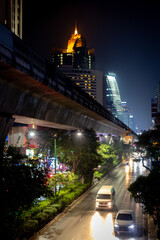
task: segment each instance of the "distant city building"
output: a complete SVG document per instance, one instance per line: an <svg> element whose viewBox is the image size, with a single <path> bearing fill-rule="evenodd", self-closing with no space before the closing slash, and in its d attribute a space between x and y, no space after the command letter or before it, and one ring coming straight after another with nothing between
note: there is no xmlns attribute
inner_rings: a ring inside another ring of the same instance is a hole
<svg viewBox="0 0 160 240"><path fill-rule="evenodd" d="M86 69L78 69L74 68L71 66L64 65L59 68L67 77L68 77L78 86L80 87L92 97L96 100L102 105L103 105L103 75L101 71Z"/></svg>
<svg viewBox="0 0 160 240"><path fill-rule="evenodd" d="M104 105L103 99L104 101L103 85L104 81L102 72L100 71L95 70L95 50L93 49L88 50L87 46L86 41L82 36L82 35L78 33L77 26L75 26L75 30L71 37L68 41L67 49L52 48L52 60L56 67L61 71L68 77L78 86L81 88L102 105Z"/></svg>
<svg viewBox="0 0 160 240"><path fill-rule="evenodd" d="M126 101L123 101L122 104L122 121L130 128L134 131L136 132L135 122L134 121L134 117L132 113L131 112L131 111L128 106Z"/></svg>
<svg viewBox="0 0 160 240"><path fill-rule="evenodd" d="M120 93L116 78L116 74L112 73L109 73L105 75L106 85L106 108L116 117L120 120L122 121L123 119L122 107Z"/></svg>
<svg viewBox="0 0 160 240"><path fill-rule="evenodd" d="M1 0L0 3L0 22L4 24L5 26L19 37L22 39L22 23L23 7L22 9L23 0Z"/></svg>
<svg viewBox="0 0 160 240"><path fill-rule="evenodd" d="M159 125L160 123L160 83L159 83L156 90L155 97L151 99L151 109L152 123L153 128L155 125Z"/></svg>
<svg viewBox="0 0 160 240"><path fill-rule="evenodd" d="M75 30L68 42L67 49L54 48L53 46L52 51L52 60L56 67L58 68L63 65L72 65L74 68L79 69L95 69L95 50L93 49L88 50L86 41L84 37L80 34L78 34L77 26L75 26Z"/></svg>
<svg viewBox="0 0 160 240"><path fill-rule="evenodd" d="M123 101L122 104L123 117L123 121L126 125L130 127L130 113L131 115L130 110L128 107L127 102Z"/></svg>

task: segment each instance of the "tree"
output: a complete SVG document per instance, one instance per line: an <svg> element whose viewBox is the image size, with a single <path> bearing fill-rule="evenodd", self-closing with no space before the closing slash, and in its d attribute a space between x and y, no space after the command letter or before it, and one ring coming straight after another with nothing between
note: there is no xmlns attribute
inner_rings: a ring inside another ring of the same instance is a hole
<svg viewBox="0 0 160 240"><path fill-rule="evenodd" d="M155 130L142 131L144 132L142 134L138 136L138 141L136 145L138 149L145 148L147 150L148 156L157 160L158 160L158 158L160 154L160 131L159 129L155 129Z"/></svg>
<svg viewBox="0 0 160 240"><path fill-rule="evenodd" d="M138 136L138 142L136 144L138 150L141 151L143 149L145 149L147 152L147 156L151 158L151 160L153 160L157 161L157 165L159 165L159 162L158 162L160 154L160 129L158 128L154 130L143 131L143 133L142 134ZM146 166L145 167L144 160L142 160L143 166L150 171L152 170Z"/></svg>
<svg viewBox="0 0 160 240"><path fill-rule="evenodd" d="M136 201L144 204L144 211L148 213L153 216L156 221L158 221L159 226L160 224L160 180L160 173L159 169L154 168L147 176L139 176L136 180L136 181L129 185L128 189L131 193L131 195L135 200Z"/></svg>
<svg viewBox="0 0 160 240"><path fill-rule="evenodd" d="M132 150L132 146L123 142L124 141L114 141L112 145L115 150L115 152L114 152L118 157L121 162L122 158L127 158L127 157L130 153Z"/></svg>
<svg viewBox="0 0 160 240"><path fill-rule="evenodd" d="M94 170L102 160L101 156L97 153L97 149L100 145L99 140L95 132L91 129L90 130L86 129L85 129L82 134L81 136L77 136L77 132L73 131L74 132L66 132L62 137L62 135L57 137L57 155L60 162L65 163L70 166L73 172L78 175L85 181L91 182L93 177Z"/></svg>
<svg viewBox="0 0 160 240"><path fill-rule="evenodd" d="M19 148L10 147L6 156L3 160L2 167L2 173L0 176L0 186L1 206L0 213L1 211L0 225L0 229L11 236L9 239L15 239L13 235L13 228L16 227L17 218L21 213L22 210L31 206L31 205L35 199L43 195L50 195L50 191L47 184L47 180L43 171L37 168L36 162L28 165L27 159L24 163L23 160L24 156L20 154ZM6 233L5 235L7 240Z"/></svg>
<svg viewBox="0 0 160 240"><path fill-rule="evenodd" d="M78 177L73 173L69 172L67 174L63 174L59 173L55 175L51 178L47 181L49 181L49 185L54 192L56 186L58 186L58 191L55 192L55 193L57 196L62 188L64 188L65 189L68 185L73 184L75 184L77 180Z"/></svg>
<svg viewBox="0 0 160 240"><path fill-rule="evenodd" d="M98 154L100 154L102 156L103 160L103 165L112 166L117 164L122 160L122 156L126 157L127 155L130 151L130 145L128 145L124 143L121 141L114 141L113 143L109 144L103 144L99 146L98 150Z"/></svg>
<svg viewBox="0 0 160 240"><path fill-rule="evenodd" d="M99 155L101 155L103 159L103 163L101 164L108 166L108 167L113 166L113 162L117 160L117 158L115 154L114 155L115 150L114 147L108 144L103 144L101 145L100 145L97 151Z"/></svg>

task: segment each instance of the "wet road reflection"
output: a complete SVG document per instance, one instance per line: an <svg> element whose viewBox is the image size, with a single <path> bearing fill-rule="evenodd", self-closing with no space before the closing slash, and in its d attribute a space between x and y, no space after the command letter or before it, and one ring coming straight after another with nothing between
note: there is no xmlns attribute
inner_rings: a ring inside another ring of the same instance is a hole
<svg viewBox="0 0 160 240"><path fill-rule="evenodd" d="M95 212L91 220L91 233L92 239L97 240L102 240L107 239L111 240L116 238L113 233L114 229L113 227L114 225L113 218L113 214L111 213L107 213L107 214L103 212Z"/></svg>

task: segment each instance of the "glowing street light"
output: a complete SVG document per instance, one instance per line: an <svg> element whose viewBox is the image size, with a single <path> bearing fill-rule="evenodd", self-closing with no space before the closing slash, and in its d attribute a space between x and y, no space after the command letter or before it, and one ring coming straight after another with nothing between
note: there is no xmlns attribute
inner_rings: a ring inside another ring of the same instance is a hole
<svg viewBox="0 0 160 240"><path fill-rule="evenodd" d="M82 136L82 134L79 130L77 133L77 136Z"/></svg>
<svg viewBox="0 0 160 240"><path fill-rule="evenodd" d="M35 136L35 132L31 131L33 132L30 132L29 134L31 137Z"/></svg>

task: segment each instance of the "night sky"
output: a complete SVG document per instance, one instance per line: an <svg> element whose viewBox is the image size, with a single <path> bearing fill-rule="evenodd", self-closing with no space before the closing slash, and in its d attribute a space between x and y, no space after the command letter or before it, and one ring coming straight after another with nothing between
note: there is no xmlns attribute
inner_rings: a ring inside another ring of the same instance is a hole
<svg viewBox="0 0 160 240"><path fill-rule="evenodd" d="M77 20L78 32L86 38L89 49L94 48L96 56L96 70L100 70L104 74L108 72L113 72L117 74L118 84L120 91L122 101L126 101L134 116L136 122L140 130L148 130L151 125L151 98L154 97L159 80L160 60L160 8L157 3L147 1L111 1L76 1L71 1L47 0L45 1L31 0L24 1L23 24L23 40L35 50L43 56L50 60L51 58L51 47L67 48L67 43L71 35L74 31L75 20Z"/></svg>

